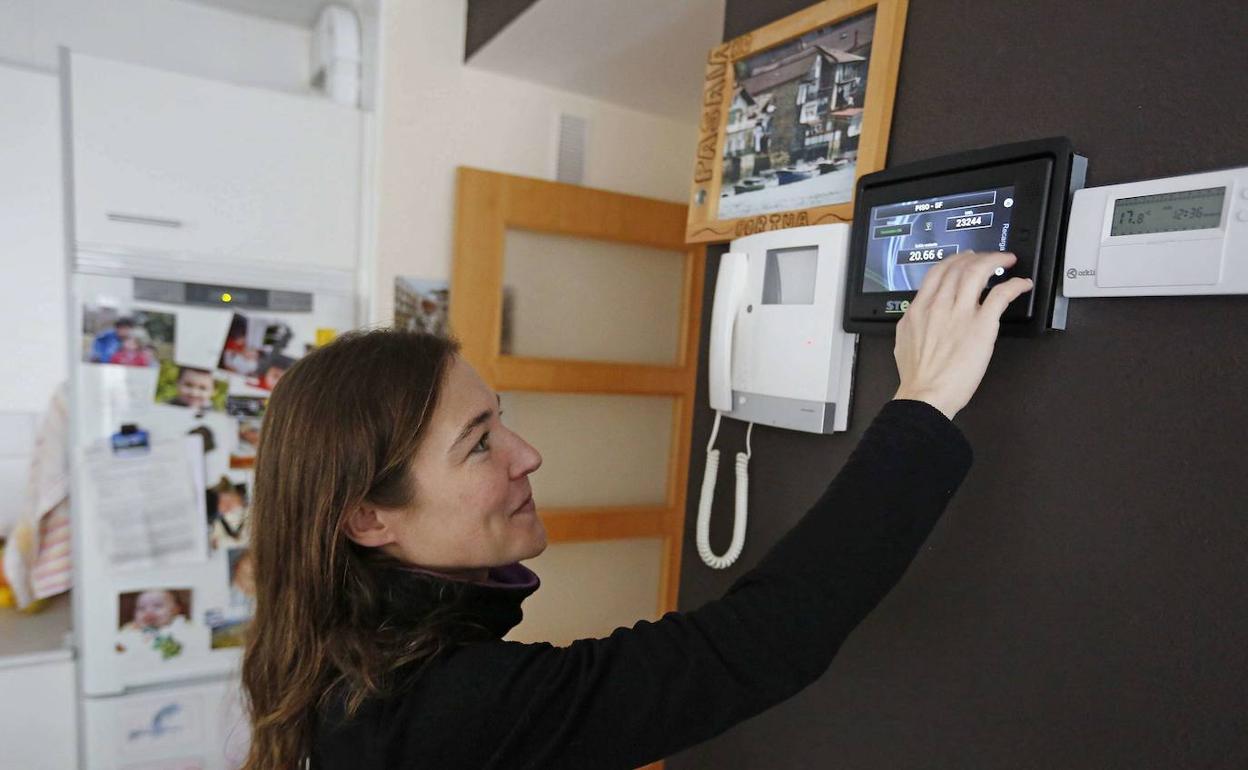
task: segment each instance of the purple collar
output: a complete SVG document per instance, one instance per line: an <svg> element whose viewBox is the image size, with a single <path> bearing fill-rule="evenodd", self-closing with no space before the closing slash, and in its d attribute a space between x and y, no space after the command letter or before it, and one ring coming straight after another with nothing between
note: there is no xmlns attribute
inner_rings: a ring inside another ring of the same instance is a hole
<svg viewBox="0 0 1248 770"><path fill-rule="evenodd" d="M469 580L423 568L414 566L405 567L406 571L423 574L443 580L447 580L494 588L513 589L535 591L540 585L540 580L537 574L521 563L517 562L512 564L490 568L484 581Z"/></svg>
<svg viewBox="0 0 1248 770"><path fill-rule="evenodd" d="M384 600L390 622L399 625L427 624L436 620L448 628L451 624L461 630L452 632L457 638L481 638L473 629L482 629L488 632L486 638L500 639L523 619L521 603L541 585L536 573L519 563L490 568L484 581L471 581L419 567L403 567L394 572L394 579L387 582Z"/></svg>

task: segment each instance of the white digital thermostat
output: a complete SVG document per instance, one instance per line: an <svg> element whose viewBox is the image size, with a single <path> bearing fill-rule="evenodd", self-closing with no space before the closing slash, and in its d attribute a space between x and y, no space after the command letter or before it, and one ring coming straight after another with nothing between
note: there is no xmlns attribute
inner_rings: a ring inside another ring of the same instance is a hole
<svg viewBox="0 0 1248 770"><path fill-rule="evenodd" d="M1239 168L1079 190L1074 196L1066 240L1063 293L1068 297L1209 295L1248 293L1248 166Z"/></svg>

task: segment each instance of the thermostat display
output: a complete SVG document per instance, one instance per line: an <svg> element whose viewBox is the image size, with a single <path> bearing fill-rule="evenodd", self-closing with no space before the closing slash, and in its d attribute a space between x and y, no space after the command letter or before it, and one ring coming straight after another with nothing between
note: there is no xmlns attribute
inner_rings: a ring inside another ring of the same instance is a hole
<svg viewBox="0 0 1248 770"><path fill-rule="evenodd" d="M1110 236L1116 236L1195 230L1219 227L1226 187L1204 189L1116 199L1114 207Z"/></svg>

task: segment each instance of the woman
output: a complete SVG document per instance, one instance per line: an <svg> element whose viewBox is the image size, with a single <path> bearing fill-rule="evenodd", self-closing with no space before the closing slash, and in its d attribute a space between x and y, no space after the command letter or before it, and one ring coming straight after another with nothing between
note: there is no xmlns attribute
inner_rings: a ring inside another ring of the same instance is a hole
<svg viewBox="0 0 1248 770"><path fill-rule="evenodd" d="M393 331L348 336L307 356L289 371L273 393L258 452L253 517L258 604L242 672L254 728L248 770L291 769L310 757L311 768L634 768L705 740L798 692L821 675L849 633L897 582L970 467L971 449L950 421L976 390L991 356L1002 311L1031 284L1018 277L997 286L979 303L993 270L1014 264L1012 254L959 255L932 268L899 327L895 352L902 381L895 400L883 409L838 477L805 517L720 599L688 613L675 613L563 648L501 641L521 617L520 603L538 587L537 577L518 562L541 554L547 542L527 478L541 464L540 454L502 423L497 397L444 339Z"/></svg>

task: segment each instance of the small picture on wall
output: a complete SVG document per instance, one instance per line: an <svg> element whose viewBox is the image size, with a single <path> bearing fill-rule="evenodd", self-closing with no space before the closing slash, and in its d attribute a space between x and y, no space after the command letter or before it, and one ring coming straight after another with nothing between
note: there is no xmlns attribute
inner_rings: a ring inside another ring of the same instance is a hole
<svg viewBox="0 0 1248 770"><path fill-rule="evenodd" d="M119 594L118 633L115 648L116 653L134 657L141 657L157 661L167 661L181 655L191 633L189 626L192 610L192 590L188 588L167 588L161 587Z"/></svg>
<svg viewBox="0 0 1248 770"><path fill-rule="evenodd" d="M155 396L155 402L176 406L189 408L201 413L207 410L224 411L227 399L228 383L223 379L217 379L212 371L196 367L178 364L172 361L161 361Z"/></svg>
<svg viewBox="0 0 1248 770"><path fill-rule="evenodd" d="M445 280L429 280L399 276L395 280L394 328L398 329L438 335L445 335L449 333L449 282Z"/></svg>
<svg viewBox="0 0 1248 770"><path fill-rule="evenodd" d="M176 318L174 314L140 310L123 313L116 308L96 305L85 305L83 309L83 362L138 367L156 367L163 361L172 359L174 354Z"/></svg>

